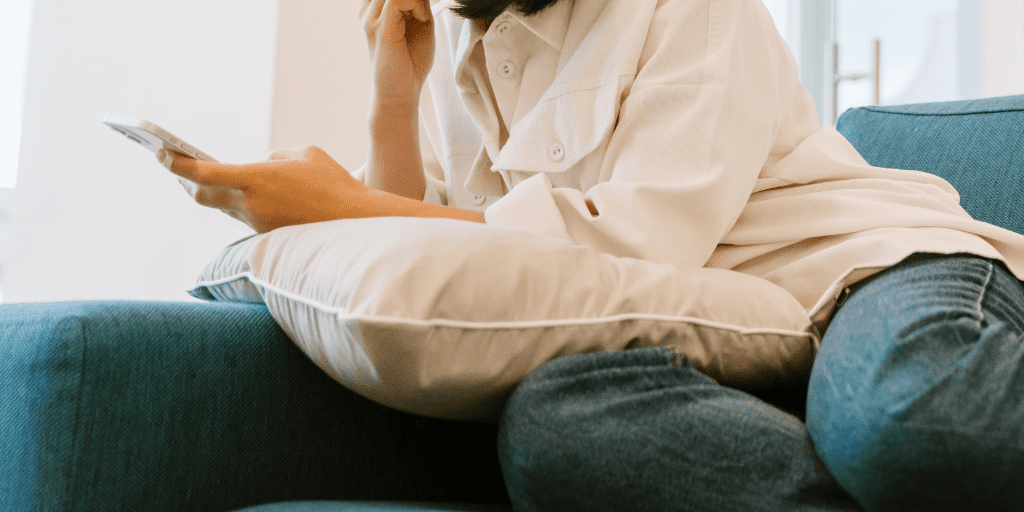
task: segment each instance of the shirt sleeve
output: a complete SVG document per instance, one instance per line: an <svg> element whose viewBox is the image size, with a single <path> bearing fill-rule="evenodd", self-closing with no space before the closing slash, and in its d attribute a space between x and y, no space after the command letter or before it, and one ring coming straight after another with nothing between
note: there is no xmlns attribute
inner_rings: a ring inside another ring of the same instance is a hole
<svg viewBox="0 0 1024 512"><path fill-rule="evenodd" d="M487 223L547 233L618 256L670 263L683 268L702 267L739 217L763 168L772 154L776 136L799 94L806 94L798 82L796 64L763 4L755 1L716 1L662 0L656 8L640 55L636 78L622 87L618 114L603 149L596 184L588 188L554 187L552 177L541 172L523 181L485 212Z"/></svg>

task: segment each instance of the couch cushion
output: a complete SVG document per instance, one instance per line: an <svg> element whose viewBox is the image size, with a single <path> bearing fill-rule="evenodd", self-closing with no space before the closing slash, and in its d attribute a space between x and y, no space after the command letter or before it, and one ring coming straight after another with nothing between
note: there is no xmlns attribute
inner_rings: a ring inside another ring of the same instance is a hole
<svg viewBox="0 0 1024 512"><path fill-rule="evenodd" d="M961 205L975 218L1020 233L1024 233L1024 202L1020 201L1020 191L1024 189L1024 95L978 100L850 109L841 116L836 127L853 145L870 164L881 167L917 170L933 173L949 181L961 194Z"/></svg>
<svg viewBox="0 0 1024 512"><path fill-rule="evenodd" d="M111 301L0 305L0 476L0 512L125 510L153 512L220 511L289 500L403 500L507 504L508 500L497 461L495 425L439 421L386 408L346 390L317 369L282 332L262 305Z"/></svg>

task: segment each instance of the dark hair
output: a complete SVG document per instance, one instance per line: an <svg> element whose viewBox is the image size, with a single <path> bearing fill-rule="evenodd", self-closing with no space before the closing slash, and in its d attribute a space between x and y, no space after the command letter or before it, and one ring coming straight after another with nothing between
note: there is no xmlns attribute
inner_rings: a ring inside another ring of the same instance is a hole
<svg viewBox="0 0 1024 512"><path fill-rule="evenodd" d="M531 16L562 0L456 0L456 6L451 8L452 12L461 17L476 20L486 20L493 19L510 7L514 10L527 16Z"/></svg>

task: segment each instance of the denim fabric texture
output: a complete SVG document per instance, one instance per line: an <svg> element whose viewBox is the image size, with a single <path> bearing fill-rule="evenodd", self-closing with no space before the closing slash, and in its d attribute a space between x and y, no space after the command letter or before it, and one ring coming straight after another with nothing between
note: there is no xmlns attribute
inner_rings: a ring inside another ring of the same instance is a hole
<svg viewBox="0 0 1024 512"><path fill-rule="evenodd" d="M76 302L52 304L0 306L0 490L0 510L5 512L124 511L226 511L266 503L295 500L397 500L508 504L495 451L496 426L438 420L391 410L352 393L326 376L288 339L262 305L133 302Z"/></svg>
<svg viewBox="0 0 1024 512"><path fill-rule="evenodd" d="M884 271L851 296L836 315L823 340L811 377L806 421L819 453L832 475L870 511L1018 511L1024 509L1024 350L1024 286L998 263L971 256L952 256L904 263Z"/></svg>
<svg viewBox="0 0 1024 512"><path fill-rule="evenodd" d="M870 164L879 167L920 170L940 176L950 182L961 195L961 205L974 218L1024 234L1024 203L1020 199L1020 191L1024 189L1024 95L967 101L879 107L865 107L849 110L839 119L837 128Z"/></svg>
<svg viewBox="0 0 1024 512"><path fill-rule="evenodd" d="M499 424L499 455L516 512L729 511L860 511L852 499L836 484L817 457L804 424L795 417L741 391L724 387L698 372L670 348L658 347L611 353L577 355L558 359L534 371L514 393Z"/></svg>

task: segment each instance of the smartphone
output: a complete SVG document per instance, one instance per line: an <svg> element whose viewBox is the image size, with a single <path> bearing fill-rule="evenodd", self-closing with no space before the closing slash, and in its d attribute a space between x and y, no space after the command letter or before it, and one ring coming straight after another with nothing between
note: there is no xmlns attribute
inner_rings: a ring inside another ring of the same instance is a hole
<svg viewBox="0 0 1024 512"><path fill-rule="evenodd" d="M215 159L151 122L117 115L107 115L102 122L112 129L155 153L162 148L169 149L197 159L216 162Z"/></svg>

